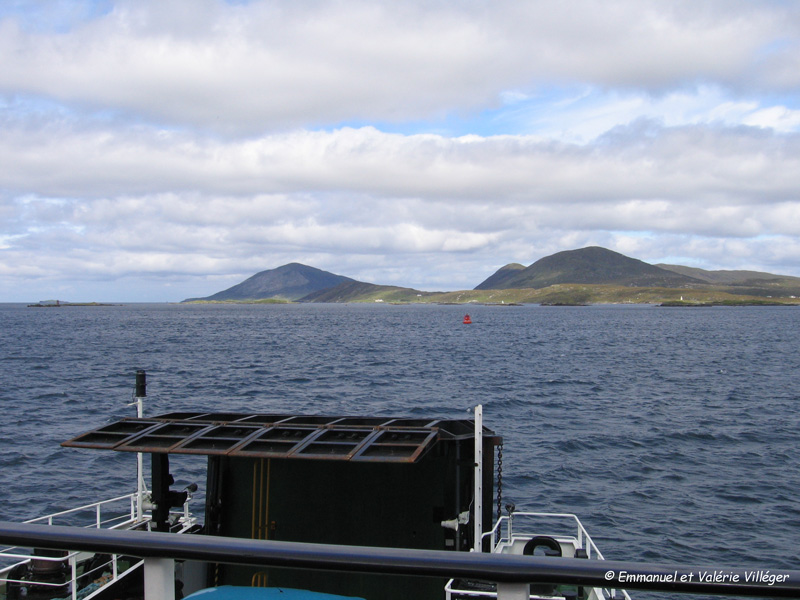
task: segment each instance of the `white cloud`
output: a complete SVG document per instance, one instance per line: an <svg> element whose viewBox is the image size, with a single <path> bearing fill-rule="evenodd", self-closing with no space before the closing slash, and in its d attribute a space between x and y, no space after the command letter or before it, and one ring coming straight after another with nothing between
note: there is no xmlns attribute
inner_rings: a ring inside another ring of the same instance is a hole
<svg viewBox="0 0 800 600"><path fill-rule="evenodd" d="M6 168L0 175L0 187L38 199L37 219L55 219L78 198L87 200L167 194L157 211L193 221L210 217L186 210L194 197L251 197L232 214L218 202L208 209L226 213L228 219L254 210L270 217L280 212L326 207L320 197L335 205L343 194L359 198L424 198L460 204L487 200L499 205L555 201L572 202L590 199L669 198L674 201L699 200L769 202L790 200L800 184L800 135L779 135L756 129L697 127L664 128L647 121L614 130L591 145L550 143L526 136L452 138L430 135L406 136L382 133L372 128L286 134L245 141L223 141L202 137L189 144L182 138L122 131L63 131L56 135L47 128L9 130L0 143L0 156ZM271 200L259 203L254 196L269 195Z"/></svg>
<svg viewBox="0 0 800 600"><path fill-rule="evenodd" d="M9 229L5 244L9 256L45 248L62 253L63 261L47 262L51 277L87 259L82 271L110 277L162 272L190 274L238 272L244 259L256 270L275 265L272 256L312 251L334 257L366 254L385 257L485 253L501 262L533 262L542 248L564 244L614 243L627 248L615 235L653 235L753 239L768 235L797 235L797 203L791 196L800 186L800 135L775 135L756 129L729 129L705 126L669 128L643 123L616 130L593 145L552 144L521 136L451 139L433 135L405 136L370 129L284 134L239 142L208 139L189 145L181 138L143 135L113 141L113 132L89 132L88 140L101 139L125 152L98 153L78 130L56 144L75 151L16 157L11 147L0 148L13 165L0 186L14 188L15 172L36 169L60 175L45 182L37 192L5 206L11 223L26 223L27 231ZM155 154L167 159L171 168L142 161L136 173L154 193L113 195L114 188L129 189L130 160ZM48 197L47 191L68 191L75 196ZM543 241L536 247L525 241L534 237Z"/></svg>
<svg viewBox="0 0 800 600"><path fill-rule="evenodd" d="M532 90L553 80L659 93L709 81L742 91L765 86L782 90L795 88L800 80L795 43L770 45L776 37L796 40L797 8L791 5L708 2L701 7L691 2L662 3L653 1L538 3L501 2L458 4L348 2L303 4L269 1L233 6L215 2L152 1L116 2L111 11L56 35L23 29L12 18L0 21L0 57L5 65L0 78L0 90L50 97L94 110L116 110L163 122L244 133L357 119L402 120L428 118L455 110L478 110L526 89Z"/></svg>
<svg viewBox="0 0 800 600"><path fill-rule="evenodd" d="M0 284L5 289L34 290L41 286L140 294L144 282L155 282L171 299L214 292L256 271L296 261L379 283L441 288L472 287L508 261L530 263L548 253L588 245L604 245L647 260L678 255L706 266L759 267L800 275L797 249L800 232L800 65L800 7L782 2L615 0L611 2L522 3L510 0L463 3L291 2L268 0L233 5L216 0L110 1L106 3L59 3L53 11L0 7Z"/></svg>
<svg viewBox="0 0 800 600"><path fill-rule="evenodd" d="M775 106L753 111L741 120L744 124L772 129L778 131L796 131L800 130L800 110L792 110L782 106Z"/></svg>

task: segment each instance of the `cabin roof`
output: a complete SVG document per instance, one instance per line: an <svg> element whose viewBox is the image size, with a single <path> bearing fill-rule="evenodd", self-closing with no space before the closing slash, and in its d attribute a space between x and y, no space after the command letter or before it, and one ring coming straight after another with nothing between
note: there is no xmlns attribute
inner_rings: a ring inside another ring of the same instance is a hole
<svg viewBox="0 0 800 600"><path fill-rule="evenodd" d="M470 439L474 437L474 423L470 420L412 419L407 418L221 413L201 413L179 412L148 418L126 418L82 434L65 442L61 446L135 452L171 454L225 455L234 457L320 459L374 462L416 462L439 440ZM484 428L486 436L494 436L493 432Z"/></svg>

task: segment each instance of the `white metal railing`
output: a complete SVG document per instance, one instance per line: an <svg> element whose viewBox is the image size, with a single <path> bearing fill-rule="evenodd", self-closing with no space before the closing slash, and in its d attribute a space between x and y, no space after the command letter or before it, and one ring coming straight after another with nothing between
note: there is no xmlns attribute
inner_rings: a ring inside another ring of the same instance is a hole
<svg viewBox="0 0 800 600"><path fill-rule="evenodd" d="M63 590L62 597L74 600L92 598L105 584L119 579L130 572L130 570L141 566L142 561L138 560L128 565L121 565L117 555L110 555L107 559L93 564L89 567L85 562L95 555L90 553L65 551L62 556L43 556L36 554L34 549L34 555L3 551L2 556L7 559L16 559L17 562L0 569L0 584L8 590L9 584L17 584L26 590L34 589L41 590L49 587L53 592ZM53 574L48 578L39 576L22 578L13 575L14 570L20 566L27 566L34 563L38 564L41 572Z"/></svg>
<svg viewBox="0 0 800 600"><path fill-rule="evenodd" d="M483 534L483 538L490 538L491 547L495 548L502 543L511 543L515 536L522 537L529 537L533 534L541 534L546 533L538 528L540 523L545 520L552 524L558 521L566 521L575 527L575 537L577 541L577 546L586 550L588 559L596 558L604 561L604 557L576 515L568 513L520 512L515 512L510 515L501 517L495 524L492 530ZM530 530L530 524L535 518L537 522L537 532ZM524 525L520 526L520 521L525 521ZM513 524L518 523L517 527Z"/></svg>
<svg viewBox="0 0 800 600"><path fill-rule="evenodd" d="M115 528L128 526L136 521L136 508L137 494L133 493L58 512L24 521L26 523L55 525L56 524L66 524L76 526L103 528ZM126 503L129 509L122 511L118 507L113 516L109 518L103 518L103 510L110 511L112 506Z"/></svg>
<svg viewBox="0 0 800 600"><path fill-rule="evenodd" d="M64 551L56 556L44 556L39 553L16 547L0 548L0 598L5 597L10 584L39 589L64 590L63 598L91 600L105 584L119 580L144 564L142 560L122 561L119 555L113 554L106 559L89 562L95 554L87 552ZM151 528L151 516L148 512L138 516L139 502L139 493L132 493L23 521L28 524L65 525L90 529L112 529ZM178 533L186 532L196 524L196 518L189 512L189 499L178 512L171 512L171 520L175 525ZM41 577L31 576L34 568L40 573L58 575L55 577ZM23 572L23 578L13 574Z"/></svg>
<svg viewBox="0 0 800 600"><path fill-rule="evenodd" d="M528 540L537 535L545 535L556 538L574 538L575 547L585 550L587 559L606 560L577 516L570 513L552 513L519 511L499 518L493 528L482 535L482 541L488 538L492 552L497 552L500 547L512 545L515 540ZM455 581L450 580L445 587L447 600L455 596L463 597L468 596L478 598L497 598L497 592L490 590L457 590L454 586ZM599 600L606 598L617 598L619 593L626 600L632 600L625 590L605 588L596 588L591 596Z"/></svg>
<svg viewBox="0 0 800 600"><path fill-rule="evenodd" d="M175 535L170 533L78 528L0 522L0 542L27 547L45 547L55 549L77 548L85 552L132 555L144 558L144 583L146 600L171 600L175 594L175 561L197 561L201 563L230 564L361 573L456 578L497 582L498 600L528 600L527 587L560 583L583 587L587 593L602 588L612 579L630 583L629 589L708 595L800 598L800 570L751 570L726 567L724 581L708 576L692 578L710 567L696 565L652 564L621 561L608 561L505 554L334 545L196 535Z"/></svg>
<svg viewBox="0 0 800 600"><path fill-rule="evenodd" d="M89 565L85 562L91 558L92 554L65 551L59 556L44 556L11 547L0 549L0 583L7 587L11 584L42 589L49 588L53 591L64 589L64 596L77 600L80 589L92 591L91 585L96 579L104 583L104 573L111 572L106 581L115 581L126 569L120 564L117 555L109 556L107 560ZM26 520L26 524L67 525L88 528L109 529L128 528L136 524L137 493L116 497ZM55 581L47 581L48 577L37 577L34 582L31 577L21 578L12 574L23 568L26 575L30 575L28 567L32 569L35 564L40 572L55 575ZM91 598L91 593L85 594L81 598ZM103 586L95 585L97 589Z"/></svg>

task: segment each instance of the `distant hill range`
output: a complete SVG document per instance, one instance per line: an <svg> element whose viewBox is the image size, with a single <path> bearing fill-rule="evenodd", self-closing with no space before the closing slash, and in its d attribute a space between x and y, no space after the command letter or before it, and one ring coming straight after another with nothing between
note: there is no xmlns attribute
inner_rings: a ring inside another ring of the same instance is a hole
<svg viewBox="0 0 800 600"><path fill-rule="evenodd" d="M410 297L420 297L430 295L410 288L372 284L355 281L349 281L330 288L315 292L303 298L302 302L355 302L369 300L379 300L390 302L395 300L406 301Z"/></svg>
<svg viewBox="0 0 800 600"><path fill-rule="evenodd" d="M786 276L772 274L763 272L743 270L726 270L710 271L697 268L676 265L662 264L658 264L655 266L700 280L708 283L719 284L753 284L757 282L761 282L778 281L786 279L799 279Z"/></svg>
<svg viewBox="0 0 800 600"><path fill-rule="evenodd" d="M661 268L601 247L588 247L583 249L560 252L541 259L527 267L514 263L503 267L475 288L477 290L501 289L544 288L558 284L599 284L640 287L677 287L689 284L702 283L699 279L673 271Z"/></svg>
<svg viewBox="0 0 800 600"><path fill-rule="evenodd" d="M314 293L329 289L344 283L358 283L352 279L298 263L292 263L273 269L260 272L232 287L207 297L186 299L185 302L198 301L230 301L276 299L296 301Z"/></svg>
<svg viewBox="0 0 800 600"><path fill-rule="evenodd" d="M259 273L237 285L207 297L189 299L184 301L262 301L272 299L307 302L360 302L369 301L400 302L429 301L451 302L482 301L494 303L503 302L572 301L589 302L618 301L657 302L661 298L682 297L681 290L704 290L707 294L791 298L800 295L800 278L750 271L713 271L668 264L652 265L601 247L589 247L581 249L560 252L541 259L527 267L514 263L502 267L471 291L455 292L423 292L415 289L366 283L297 263L293 263Z"/></svg>

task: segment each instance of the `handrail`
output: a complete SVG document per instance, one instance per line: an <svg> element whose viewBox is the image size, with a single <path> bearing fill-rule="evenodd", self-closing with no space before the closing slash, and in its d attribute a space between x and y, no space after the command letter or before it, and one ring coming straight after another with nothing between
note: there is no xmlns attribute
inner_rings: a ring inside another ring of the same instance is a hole
<svg viewBox="0 0 800 600"><path fill-rule="evenodd" d="M597 587L607 587L734 596L800 597L800 571L755 570L649 564L619 561L599 561L582 559L539 557L460 552L315 544L194 535L179 535L157 532L80 528L0 522L0 542L27 547L79 550L129 555L151 559L182 559L225 563L403 575L475 578L504 584L551 583Z"/></svg>
<svg viewBox="0 0 800 600"><path fill-rule="evenodd" d="M69 515L77 515L91 510L94 514L94 523L86 527L100 527L108 523L117 522L119 527L135 520L135 506L136 494L128 494L120 496L100 501L89 504L60 511L24 521L31 524L42 523L53 525L54 518L63 517ZM101 517L101 509L107 505L122 503L122 501L128 501L129 505L129 514L119 514L109 519L103 520Z"/></svg>
<svg viewBox="0 0 800 600"><path fill-rule="evenodd" d="M14 552L15 547L0 547L0 589L4 582L36 586L41 589L51 588L56 589L68 584L70 591L68 596L75 600L78 596L78 570L79 553L72 549L64 556L52 557L18 553ZM143 514L140 520L136 519L138 497L136 493L119 496L23 521L27 524L39 524L52 526L57 522L70 527L115 529L120 528L129 528L135 524L149 528L151 521L149 514ZM40 563L68 563L68 574L66 582L55 582L8 579L9 574L17 567L29 564L33 559ZM107 564L95 567L98 575L108 568L111 573L111 578L105 582L115 582L129 572L121 568L118 555L112 554ZM171 515L180 526L179 533L183 533L193 527L196 521L188 511L188 498L181 512L171 511ZM131 568L140 567L141 562Z"/></svg>
<svg viewBox="0 0 800 600"><path fill-rule="evenodd" d="M584 559L606 560L581 522L577 515L570 513L551 513L515 510L507 515L499 518L492 529L482 535L482 539L489 538L491 546L496 552L498 547L513 544L516 538L526 541L539 533L538 529L543 521L550 523L561 522L562 530L566 524L567 531L558 530L561 535L555 534L548 528L548 534L557 539L561 539L565 536L575 541L577 547L585 551ZM630 596L626 590L611 585L597 589L598 597L616 598L618 591L622 596L622 600L631 600ZM456 582L451 579L446 586L447 598L451 597L450 592L461 592ZM481 596L480 592L470 589L469 594ZM488 597L493 597L494 593L484 593ZM518 554L522 552L509 551L509 554ZM506 554L505 550L500 552Z"/></svg>
<svg viewBox="0 0 800 600"><path fill-rule="evenodd" d="M560 519L567 519L574 521L573 525L578 528L576 538L580 547L585 547L588 558L597 558L604 560L603 555L583 525L578 516L572 513L553 513L518 511L506 516L500 517L491 530L483 533L482 539L490 538L491 547L495 547L501 540L511 541L514 535L514 531L519 529L518 525L514 526L514 519L518 521L527 517L535 517L549 520ZM505 526L505 534L502 532Z"/></svg>

